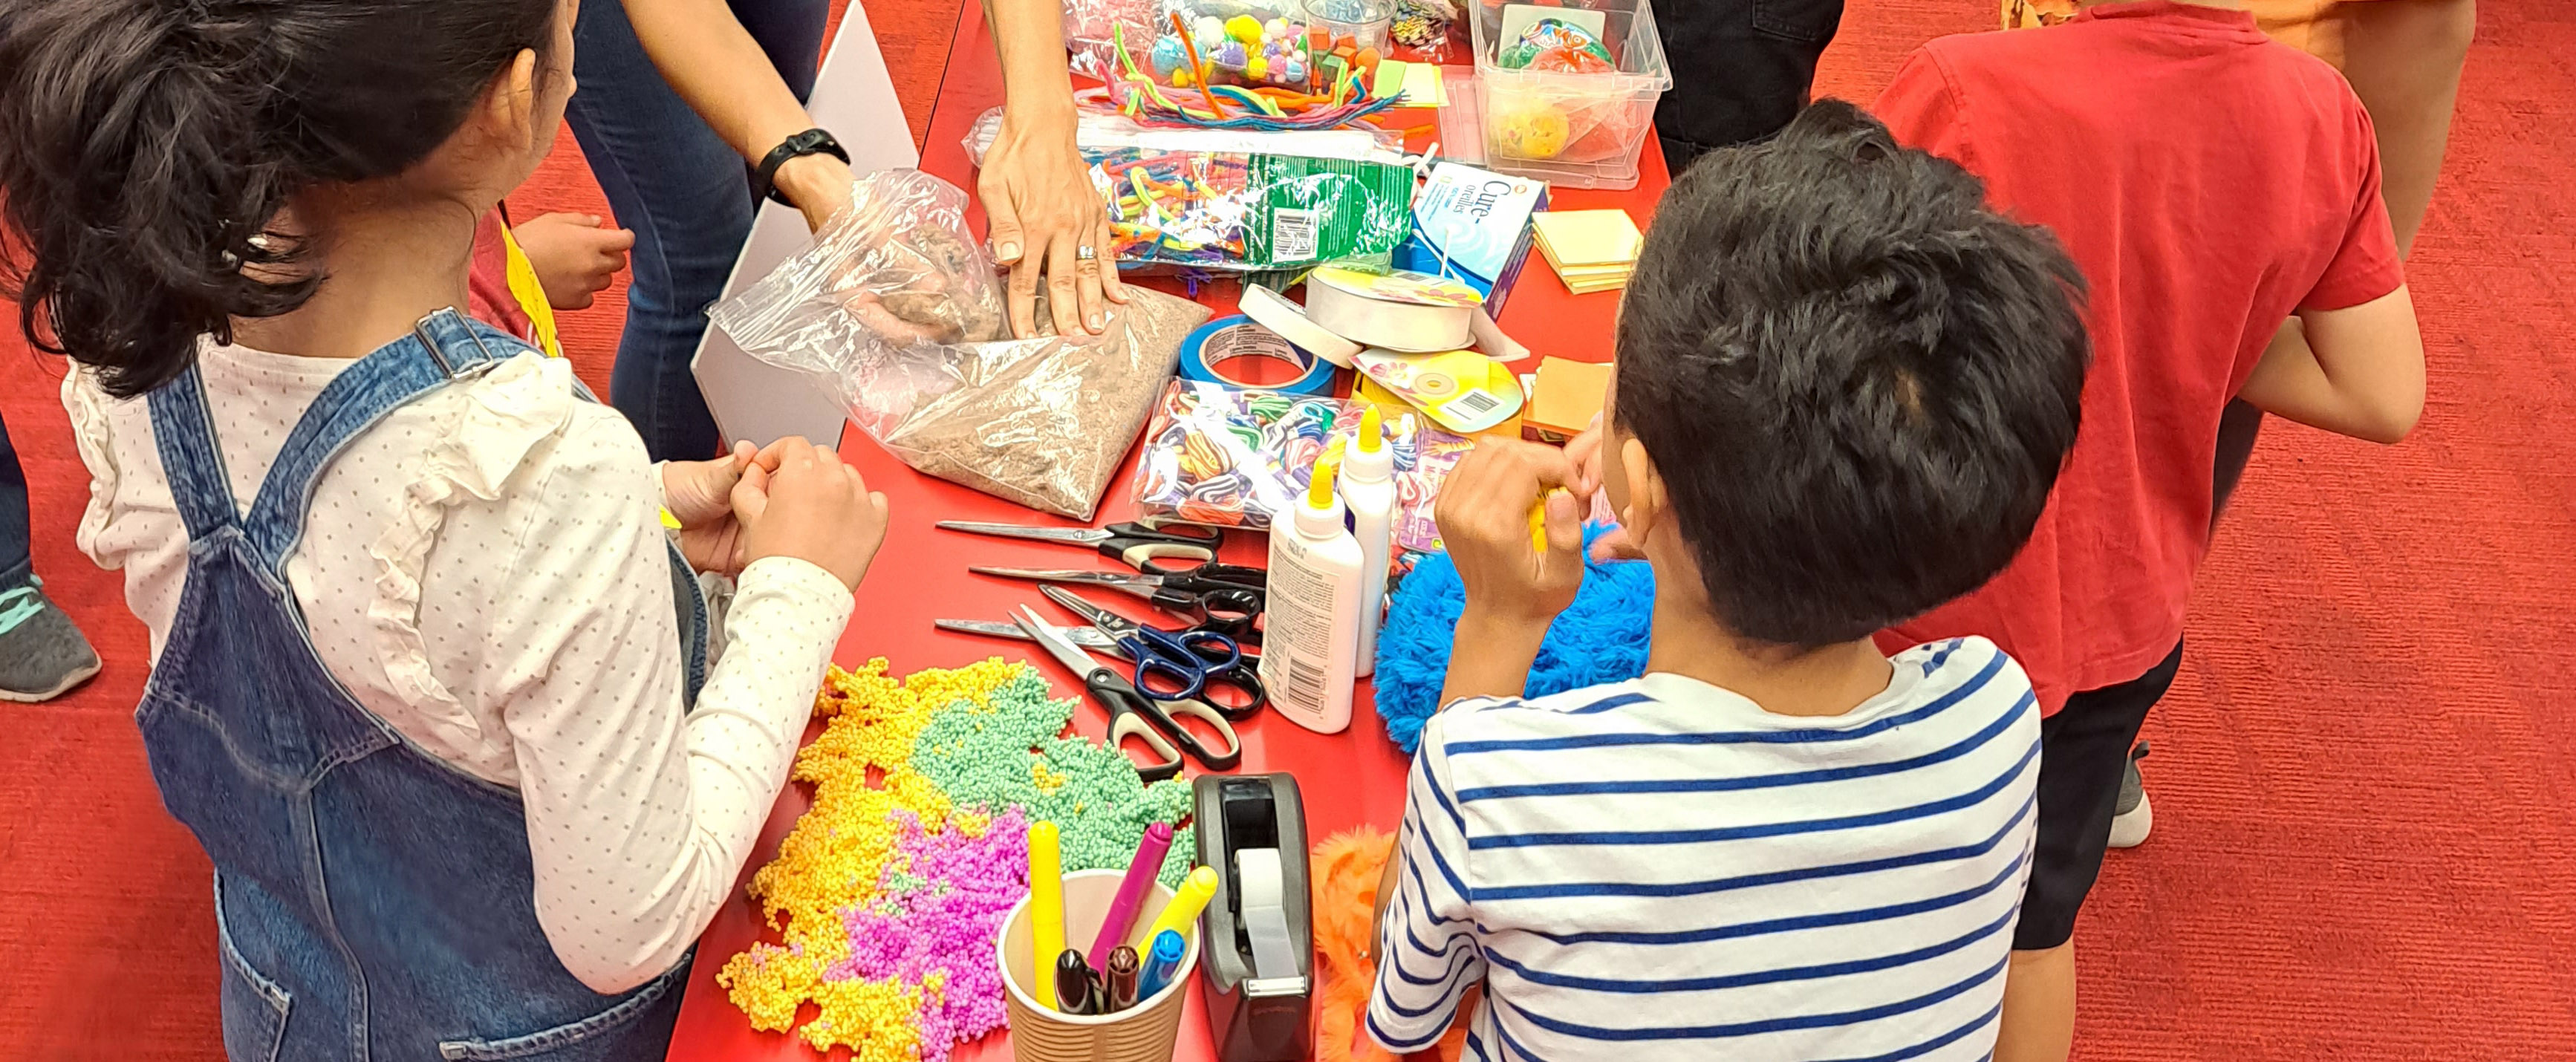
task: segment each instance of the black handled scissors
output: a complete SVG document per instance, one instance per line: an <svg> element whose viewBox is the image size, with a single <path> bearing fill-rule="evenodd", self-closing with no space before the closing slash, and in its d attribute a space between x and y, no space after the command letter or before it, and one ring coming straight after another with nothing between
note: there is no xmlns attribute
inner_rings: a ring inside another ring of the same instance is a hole
<svg viewBox="0 0 2576 1062"><path fill-rule="evenodd" d="M1228 770L1240 763L1240 739L1224 716L1204 703L1191 700L1163 702L1147 697L1114 669L1100 663L1025 604L1014 611L1017 624L1063 666L1081 679L1088 695L1109 713L1109 743L1121 746L1128 737L1138 737L1161 758L1160 762L1138 768L1139 776L1148 783L1173 778L1182 771L1184 750L1212 770ZM1196 718L1214 728L1227 746L1221 751L1211 750L1172 716L1176 713Z"/></svg>
<svg viewBox="0 0 2576 1062"><path fill-rule="evenodd" d="M983 535L1095 547L1101 553L1143 573L1174 574L1191 570L1168 568L1153 562L1165 558L1204 562L1213 561L1223 540L1222 530L1174 525L1179 531L1130 522L1116 523L1099 529L1047 527L972 521L938 521L934 526L942 529Z"/></svg>
<svg viewBox="0 0 2576 1062"><path fill-rule="evenodd" d="M1194 626L1230 637L1241 643L1257 643L1260 638L1256 622L1266 607L1266 572L1256 568L1211 562L1184 571L1134 574L1068 569L1040 569L982 566L969 567L971 573L998 577L1101 587L1118 590L1147 600L1158 607L1189 619Z"/></svg>
<svg viewBox="0 0 2576 1062"><path fill-rule="evenodd" d="M1237 641L1205 628L1170 630L1144 625L1098 605L1057 585L1041 584L1041 594L1084 619L1115 641L1121 654L1135 662L1132 683L1146 696L1159 701L1194 700L1210 703L1229 719L1246 719L1256 715L1269 699L1257 675L1257 662L1242 655ZM1211 690L1230 690L1230 696L1210 696Z"/></svg>

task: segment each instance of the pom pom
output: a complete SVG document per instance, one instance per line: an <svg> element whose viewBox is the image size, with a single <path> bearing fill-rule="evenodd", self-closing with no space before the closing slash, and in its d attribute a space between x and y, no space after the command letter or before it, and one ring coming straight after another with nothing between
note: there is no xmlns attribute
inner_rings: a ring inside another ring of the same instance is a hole
<svg viewBox="0 0 2576 1062"><path fill-rule="evenodd" d="M1169 79L1174 72L1183 68L1187 61L1186 49L1182 41L1174 35L1164 35L1156 40L1149 53L1150 64L1156 77Z"/></svg>
<svg viewBox="0 0 2576 1062"><path fill-rule="evenodd" d="M1574 602L1550 627L1530 674L1525 693L1533 697L1631 679L1643 674L1654 594L1653 572L1644 562L1587 562L1586 578ZM1456 625L1464 605L1464 590L1453 563L1443 554L1426 555L1397 589L1380 633L1374 682L1376 708L1393 743L1409 753L1417 747L1424 721L1437 710ZM1585 530L1587 545L1609 528L1596 525Z"/></svg>
<svg viewBox="0 0 2576 1062"><path fill-rule="evenodd" d="M1213 16L1201 16L1192 23L1194 37L1201 48L1210 47L1226 38L1225 22Z"/></svg>
<svg viewBox="0 0 2576 1062"><path fill-rule="evenodd" d="M1245 43L1257 43L1262 39L1263 24L1249 15L1237 15L1223 24L1225 35L1237 41Z"/></svg>

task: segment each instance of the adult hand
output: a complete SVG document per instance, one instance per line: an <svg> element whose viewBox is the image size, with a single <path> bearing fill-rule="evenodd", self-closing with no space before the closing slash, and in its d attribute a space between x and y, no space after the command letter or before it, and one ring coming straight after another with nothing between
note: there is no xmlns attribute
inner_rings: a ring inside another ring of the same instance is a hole
<svg viewBox="0 0 2576 1062"><path fill-rule="evenodd" d="M753 467L756 451L749 442L739 442L730 456L708 461L665 463L662 471L664 506L679 523L678 546L694 570L734 574L741 568L741 525L735 515L732 493L747 469Z"/></svg>
<svg viewBox="0 0 2576 1062"><path fill-rule="evenodd" d="M840 462L837 454L796 437L777 442L753 459L731 491L732 509L743 526L743 551L747 564L769 556L793 556L821 566L853 591L864 576L885 536L889 508L884 494L869 491L858 471Z"/></svg>
<svg viewBox="0 0 2576 1062"><path fill-rule="evenodd" d="M577 310L592 306L596 293L609 287L615 275L627 267L627 254L636 240L631 230L606 228L600 216L559 212L544 214L512 227L512 235L525 254L552 309Z"/></svg>
<svg viewBox="0 0 2576 1062"><path fill-rule="evenodd" d="M1008 302L1013 333L1023 339L1035 333L1034 302L1042 273L1048 288L1048 300L1056 331L1064 336L1103 331L1111 304L1129 300L1110 258L1112 245L1106 212L1074 142L1075 116L1068 100L1060 107L1009 109L984 160L977 184L997 262L1009 269Z"/></svg>
<svg viewBox="0 0 2576 1062"><path fill-rule="evenodd" d="M1464 585L1467 612L1484 618L1543 630L1575 597L1584 576L1580 506L1566 489L1574 482L1575 464L1553 446L1492 439L1477 444L1445 479L1434 512L1441 539ZM1530 513L1544 499L1545 551L1533 542Z"/></svg>

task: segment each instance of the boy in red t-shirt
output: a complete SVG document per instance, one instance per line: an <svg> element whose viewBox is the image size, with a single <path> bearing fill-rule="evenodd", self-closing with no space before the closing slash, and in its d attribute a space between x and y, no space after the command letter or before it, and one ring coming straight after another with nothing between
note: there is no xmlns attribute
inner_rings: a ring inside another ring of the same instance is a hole
<svg viewBox="0 0 2576 1062"><path fill-rule="evenodd" d="M2422 346L2381 194L2372 127L2359 101L2326 63L2266 39L2249 13L2220 6L2149 0L2089 7L2064 26L1937 39L1909 59L1876 107L1898 139L1951 158L1986 181L1992 203L2012 217L2052 227L2087 276L2094 361L2083 392L2081 433L2039 526L2018 558L1983 589L1882 635L1886 647L1975 633L1994 639L2029 670L2046 713L2034 864L2017 926L1997 1060L2064 1059L2073 1040L2073 920L2100 867L2129 751L2145 716L2176 676L2189 584L2210 540L2213 464L2222 409L2238 395L2270 413L2339 433L2390 443L2410 432L2423 406Z"/></svg>

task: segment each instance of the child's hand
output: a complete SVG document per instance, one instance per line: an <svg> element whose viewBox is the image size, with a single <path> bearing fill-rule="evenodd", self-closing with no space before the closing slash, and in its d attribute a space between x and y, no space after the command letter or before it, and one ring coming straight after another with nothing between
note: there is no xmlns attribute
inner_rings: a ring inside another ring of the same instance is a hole
<svg viewBox="0 0 2576 1062"><path fill-rule="evenodd" d="M1480 442L1445 479L1434 511L1439 533L1464 585L1467 609L1488 618L1544 626L1571 604L1583 579L1581 508L1569 492L1578 472L1565 453L1544 445L1497 440ZM1545 497L1545 553L1535 548L1530 511Z"/></svg>
<svg viewBox="0 0 2576 1062"><path fill-rule="evenodd" d="M1596 418L1592 426L1568 441L1564 448L1565 455L1574 466L1575 483L1568 487L1577 497L1588 504L1596 493L1604 489L1605 464L1602 455L1606 435ZM1590 557L1597 561L1643 560L1645 555L1640 545L1630 540L1625 528L1613 527L1598 536L1591 547Z"/></svg>
<svg viewBox="0 0 2576 1062"><path fill-rule="evenodd" d="M746 564L768 556L795 556L824 568L855 591L883 540L887 525L887 501L882 493L868 491L860 473L840 461L837 454L797 437L778 441L752 458L732 491L733 510L743 526L743 551Z"/></svg>
<svg viewBox="0 0 2576 1062"><path fill-rule="evenodd" d="M731 494L747 468L752 466L756 452L749 442L739 442L730 456L709 461L664 463L662 471L664 506L680 524L678 543L683 555L695 570L735 574L744 562L741 553L741 524L735 517Z"/></svg>
<svg viewBox="0 0 2576 1062"><path fill-rule="evenodd" d="M512 227L512 234L526 254L551 307L561 310L588 309L597 293L609 287L615 275L625 269L627 252L636 240L630 230L603 228L603 219L594 215L548 213Z"/></svg>

